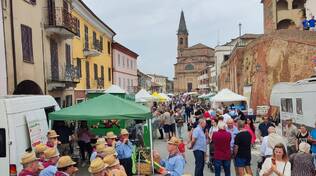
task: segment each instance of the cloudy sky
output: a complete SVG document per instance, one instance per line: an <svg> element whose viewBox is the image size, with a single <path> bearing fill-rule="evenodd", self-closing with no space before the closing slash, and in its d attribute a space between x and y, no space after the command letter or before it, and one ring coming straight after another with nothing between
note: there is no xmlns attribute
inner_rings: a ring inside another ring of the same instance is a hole
<svg viewBox="0 0 316 176"><path fill-rule="evenodd" d="M242 33L263 33L263 16L261 0L83 0L95 13L117 33L114 39L139 54L138 65L141 71L145 73L152 73L161 74L173 79L174 73L173 66L176 62L177 39L176 34L179 23L180 13L182 9L185 15L187 27L189 32L189 45L191 46L198 43L202 43L214 48L218 43L223 44L233 38L238 37L238 24L242 22Z"/></svg>

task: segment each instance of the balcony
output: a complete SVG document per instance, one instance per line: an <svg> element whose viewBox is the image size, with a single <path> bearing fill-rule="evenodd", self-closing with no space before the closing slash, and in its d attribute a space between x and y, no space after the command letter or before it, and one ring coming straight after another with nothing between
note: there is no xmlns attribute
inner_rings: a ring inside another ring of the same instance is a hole
<svg viewBox="0 0 316 176"><path fill-rule="evenodd" d="M61 65L63 66L56 67L52 67L51 70L51 77L48 81L48 89L49 91L59 89L64 89L70 87L74 87L80 80L79 72L80 72L79 68L73 65Z"/></svg>
<svg viewBox="0 0 316 176"><path fill-rule="evenodd" d="M102 54L102 49L100 40L96 40L92 43L89 43L89 45L85 44L83 51L85 57L94 57L98 56Z"/></svg>
<svg viewBox="0 0 316 176"><path fill-rule="evenodd" d="M73 17L70 12L67 11L62 8L48 8L47 12L47 16L45 26L46 31L49 35L53 36L57 36L64 39L70 39L74 37L77 33L78 31L77 26L77 22L76 18Z"/></svg>

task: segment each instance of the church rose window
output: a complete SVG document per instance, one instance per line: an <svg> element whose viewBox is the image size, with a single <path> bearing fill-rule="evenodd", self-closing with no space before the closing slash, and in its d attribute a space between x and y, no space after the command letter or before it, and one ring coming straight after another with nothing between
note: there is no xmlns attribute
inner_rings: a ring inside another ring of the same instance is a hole
<svg viewBox="0 0 316 176"><path fill-rule="evenodd" d="M185 70L194 70L194 66L191 64L189 64L185 66Z"/></svg>

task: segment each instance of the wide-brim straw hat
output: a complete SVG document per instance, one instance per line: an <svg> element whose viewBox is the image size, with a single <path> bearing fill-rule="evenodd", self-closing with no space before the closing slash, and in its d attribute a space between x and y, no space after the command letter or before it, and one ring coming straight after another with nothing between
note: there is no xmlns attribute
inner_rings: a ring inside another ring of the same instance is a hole
<svg viewBox="0 0 316 176"><path fill-rule="evenodd" d="M111 131L109 133L108 131L105 137L107 139L114 139L118 137Z"/></svg>
<svg viewBox="0 0 316 176"><path fill-rule="evenodd" d="M45 159L48 159L59 156L60 155L56 147L52 147L54 148L49 148L44 151Z"/></svg>
<svg viewBox="0 0 316 176"><path fill-rule="evenodd" d="M105 151L104 152L105 156L112 155L113 155L117 156L118 154L115 149L114 147L106 147Z"/></svg>
<svg viewBox="0 0 316 176"><path fill-rule="evenodd" d="M50 130L49 132L48 130L47 137L50 138L56 138L60 136L55 132L57 131L54 130Z"/></svg>
<svg viewBox="0 0 316 176"><path fill-rule="evenodd" d="M119 160L117 159L115 155L108 155L103 158L103 162L104 162L110 166L108 167L112 167L120 164Z"/></svg>
<svg viewBox="0 0 316 176"><path fill-rule="evenodd" d="M47 148L47 146L45 144L41 143L39 145L38 143L35 147L35 153L43 153Z"/></svg>
<svg viewBox="0 0 316 176"><path fill-rule="evenodd" d="M129 133L127 129L122 129L120 133L122 135L129 135Z"/></svg>
<svg viewBox="0 0 316 176"><path fill-rule="evenodd" d="M173 145L179 145L181 142L178 138L174 137L173 137L166 143Z"/></svg>
<svg viewBox="0 0 316 176"><path fill-rule="evenodd" d="M73 161L70 156L63 156L60 158L59 159L57 163L57 168L64 168L69 166L76 165L76 162Z"/></svg>
<svg viewBox="0 0 316 176"><path fill-rule="evenodd" d="M102 138L98 138L96 144L94 145L105 144L106 143L105 138L101 137Z"/></svg>
<svg viewBox="0 0 316 176"><path fill-rule="evenodd" d="M96 159L92 161L89 168L88 169L89 172L93 174L94 174L98 173L102 171L108 167L108 163L107 165L105 162L104 163L102 159L98 158L96 158Z"/></svg>
<svg viewBox="0 0 316 176"><path fill-rule="evenodd" d="M25 153L22 155L20 163L23 165L26 164L36 161L40 160L39 159L38 157L37 159L35 152L30 152Z"/></svg>
<svg viewBox="0 0 316 176"><path fill-rule="evenodd" d="M104 144L99 144L101 145L97 145L96 148L96 152L99 153L104 153L106 150L106 148Z"/></svg>

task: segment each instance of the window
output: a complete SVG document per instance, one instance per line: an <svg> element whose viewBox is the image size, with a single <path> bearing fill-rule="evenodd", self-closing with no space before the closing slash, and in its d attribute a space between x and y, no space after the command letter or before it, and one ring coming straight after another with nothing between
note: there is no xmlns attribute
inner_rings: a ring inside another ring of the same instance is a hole
<svg viewBox="0 0 316 176"><path fill-rule="evenodd" d="M81 79L82 76L82 72L81 65L81 59L79 58L77 58L77 63L78 75Z"/></svg>
<svg viewBox="0 0 316 176"><path fill-rule="evenodd" d="M125 57L124 56L122 57L123 67L125 67Z"/></svg>
<svg viewBox="0 0 316 176"><path fill-rule="evenodd" d="M77 18L75 18L76 26L76 34L79 38L80 36L80 20Z"/></svg>
<svg viewBox="0 0 316 176"><path fill-rule="evenodd" d="M111 54L111 44L108 40L107 44L108 42L108 54Z"/></svg>
<svg viewBox="0 0 316 176"><path fill-rule="evenodd" d="M51 62L51 79L54 80L59 80L59 67L58 50L58 46L56 41L52 39L50 39L50 46Z"/></svg>
<svg viewBox="0 0 316 176"><path fill-rule="evenodd" d="M103 38L104 37L100 36L100 50L102 53L103 49Z"/></svg>
<svg viewBox="0 0 316 176"><path fill-rule="evenodd" d="M65 43L66 57L66 66L70 66L71 64L71 50L70 45L66 44Z"/></svg>
<svg viewBox="0 0 316 176"><path fill-rule="evenodd" d="M134 86L133 81L132 79L131 81L131 87L133 87Z"/></svg>
<svg viewBox="0 0 316 176"><path fill-rule="evenodd" d="M89 89L90 89L90 65L88 61L86 61L86 88Z"/></svg>
<svg viewBox="0 0 316 176"><path fill-rule="evenodd" d="M94 64L94 79L97 80L98 78L98 68L97 64Z"/></svg>
<svg viewBox="0 0 316 176"><path fill-rule="evenodd" d="M297 114L302 115L303 115L302 104L302 98L296 98L296 108Z"/></svg>
<svg viewBox="0 0 316 176"><path fill-rule="evenodd" d="M281 108L282 112L286 112L293 113L293 104L292 99L288 98L282 98L281 101Z"/></svg>
<svg viewBox="0 0 316 176"><path fill-rule="evenodd" d="M66 102L65 106L68 107L72 106L72 95L67 95L66 98Z"/></svg>
<svg viewBox="0 0 316 176"><path fill-rule="evenodd" d="M85 47L84 49L88 49L89 47L89 37L88 39L89 35L88 32L89 34L88 27L86 25L84 26L85 38L84 48Z"/></svg>
<svg viewBox="0 0 316 176"><path fill-rule="evenodd" d="M121 82L121 78L119 78L119 87L123 86L122 85Z"/></svg>
<svg viewBox="0 0 316 176"><path fill-rule="evenodd" d="M129 68L129 59L127 57L127 68Z"/></svg>
<svg viewBox="0 0 316 176"><path fill-rule="evenodd" d="M108 68L108 81L111 81L111 68Z"/></svg>
<svg viewBox="0 0 316 176"><path fill-rule="evenodd" d="M1 128L0 131L0 157L6 157L6 132L4 128Z"/></svg>
<svg viewBox="0 0 316 176"><path fill-rule="evenodd" d="M228 60L230 56L228 55L224 55L224 62Z"/></svg>
<svg viewBox="0 0 316 176"><path fill-rule="evenodd" d="M21 33L22 47L23 57L23 61L30 63L33 63L33 54L32 37L32 30L31 28L27 26L22 24L21 27Z"/></svg>
<svg viewBox="0 0 316 176"><path fill-rule="evenodd" d="M97 32L93 31L93 43L95 47L96 45L97 40L96 37L96 33Z"/></svg>
<svg viewBox="0 0 316 176"><path fill-rule="evenodd" d="M120 54L118 54L118 66L120 66L121 58L120 59Z"/></svg>
<svg viewBox="0 0 316 176"><path fill-rule="evenodd" d="M131 69L133 69L133 62L132 59L130 65L131 63Z"/></svg>
<svg viewBox="0 0 316 176"><path fill-rule="evenodd" d="M192 64L188 64L185 66L185 70L194 70L194 66Z"/></svg>
<svg viewBox="0 0 316 176"><path fill-rule="evenodd" d="M104 80L104 66L101 66L101 79Z"/></svg>
<svg viewBox="0 0 316 176"><path fill-rule="evenodd" d="M183 43L183 38L180 38L179 43L181 46Z"/></svg>

